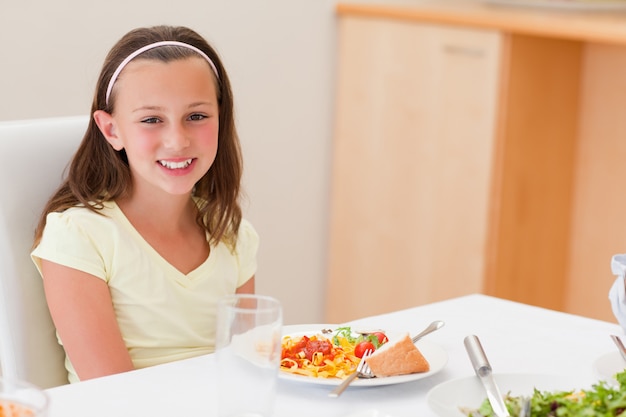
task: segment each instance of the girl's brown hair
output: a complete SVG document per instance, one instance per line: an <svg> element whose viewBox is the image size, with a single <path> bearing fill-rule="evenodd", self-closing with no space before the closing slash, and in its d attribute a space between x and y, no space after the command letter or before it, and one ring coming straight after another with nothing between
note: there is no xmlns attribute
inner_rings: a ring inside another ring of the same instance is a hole
<svg viewBox="0 0 626 417"><path fill-rule="evenodd" d="M234 248L242 215L239 201L242 172L242 159L239 139L235 128L232 91L227 74L215 50L196 32L186 27L157 26L135 29L123 36L112 48L106 58L99 76L90 115L99 109L112 114L115 110L115 87L112 92L108 106L105 101L107 85L115 70L126 57L143 46L160 41L180 41L196 47L203 51L214 63L218 74L215 79L219 109L218 151L214 162L210 169L195 185L194 194L200 201L197 219L198 224L208 232L211 244L216 244L222 240ZM82 205L95 212L101 210L103 202L113 200L129 192L132 185L128 161L124 150L116 151L107 142L92 117L89 122L86 133L69 166L68 176L46 204L35 232L35 247L40 241L48 213L61 212L71 207ZM173 46L165 46L146 51L134 59L158 60L166 62L200 55L188 48Z"/></svg>

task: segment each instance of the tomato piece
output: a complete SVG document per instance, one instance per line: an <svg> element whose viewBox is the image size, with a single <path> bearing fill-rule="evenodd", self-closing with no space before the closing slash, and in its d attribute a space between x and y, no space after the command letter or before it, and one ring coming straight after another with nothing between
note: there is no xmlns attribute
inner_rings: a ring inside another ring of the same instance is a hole
<svg viewBox="0 0 626 417"><path fill-rule="evenodd" d="M373 335L374 336L377 338L378 342L378 346L380 346L388 342L388 337L382 332L374 332Z"/></svg>
<svg viewBox="0 0 626 417"><path fill-rule="evenodd" d="M358 343L355 347L355 354L358 358L362 358L366 351L370 350L374 351L376 349L373 343L369 341L365 341Z"/></svg>
<svg viewBox="0 0 626 417"><path fill-rule="evenodd" d="M321 352L325 356L331 355L332 350L332 346L330 342L326 340L309 340L303 350L307 359L312 360L314 353Z"/></svg>

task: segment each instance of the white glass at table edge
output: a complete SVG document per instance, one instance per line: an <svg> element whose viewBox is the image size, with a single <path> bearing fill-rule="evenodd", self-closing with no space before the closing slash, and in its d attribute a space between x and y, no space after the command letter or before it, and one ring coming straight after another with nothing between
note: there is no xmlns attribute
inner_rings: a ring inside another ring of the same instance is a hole
<svg viewBox="0 0 626 417"><path fill-rule="evenodd" d="M428 336L427 340L442 347L448 355L448 362L443 370L430 377L406 383L373 387L359 387L348 390L339 398L328 398L329 386L296 383L279 378L274 417L320 417L384 417L438 417L427 401L427 393L444 382L475 376L463 344L463 338L470 334L478 335L489 353L490 362L498 374L528 374L572 377L572 381L591 384L599 380L593 365L601 357L616 350L609 334L625 334L618 324L554 311L478 294L472 294L403 310L364 318L347 323L353 327L406 329L409 333L419 331L434 319L445 320L444 328ZM170 417L174 415L213 415L213 403L217 384L215 354L204 356L46 390L51 400L49 417L100 417L148 415L152 417ZM242 400L234 395L232 400Z"/></svg>
<svg viewBox="0 0 626 417"><path fill-rule="evenodd" d="M0 416L7 417L45 417L48 411L49 399L48 394L40 388L28 382L8 377L4 377L0 375Z"/></svg>
<svg viewBox="0 0 626 417"><path fill-rule="evenodd" d="M429 377L443 370L448 360L448 356L445 350L437 344L422 338L416 345L428 362L430 366L430 370L426 372L408 374L381 378L363 379L356 379L350 385L350 387L369 387L385 385L390 385L409 382ZM289 336L296 337L317 335L322 334L322 330L330 330L334 331L343 325L331 324L309 324L307 325L291 325L283 326L283 336ZM319 378L291 373L282 370L279 373L279 378L285 380L298 383L335 386L340 384L342 380L338 378ZM395 340L404 333L401 330L388 328L383 329L390 341Z"/></svg>

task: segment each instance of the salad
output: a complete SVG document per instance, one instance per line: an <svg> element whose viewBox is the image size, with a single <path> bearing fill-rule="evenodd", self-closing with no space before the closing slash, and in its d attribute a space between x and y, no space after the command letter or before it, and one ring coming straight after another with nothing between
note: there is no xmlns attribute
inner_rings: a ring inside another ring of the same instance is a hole
<svg viewBox="0 0 626 417"><path fill-rule="evenodd" d="M345 327L340 327L335 331L335 335L331 338L334 345L339 346L345 345L344 340L354 347L354 353L356 357L361 358L368 349L373 351L377 349L388 341L388 337L383 332L377 331L370 333L360 333L355 336L350 326Z"/></svg>
<svg viewBox="0 0 626 417"><path fill-rule="evenodd" d="M626 369L615 376L620 386L612 386L603 381L597 383L587 390L557 391L540 391L535 389L531 398L531 417L609 417L622 415L626 417ZM488 400L486 398L477 410L461 409L463 413L469 416L481 415L485 417L496 417ZM519 415L523 398L519 396L512 396L508 393L505 397L505 403L511 415L515 416Z"/></svg>
<svg viewBox="0 0 626 417"><path fill-rule="evenodd" d="M383 332L377 332L366 334L355 334L350 327L345 326L334 330L323 330L321 334L298 336L284 336L282 340L282 346L280 370L285 372L319 378L345 378L356 371L357 366L366 350L375 350L389 340Z"/></svg>

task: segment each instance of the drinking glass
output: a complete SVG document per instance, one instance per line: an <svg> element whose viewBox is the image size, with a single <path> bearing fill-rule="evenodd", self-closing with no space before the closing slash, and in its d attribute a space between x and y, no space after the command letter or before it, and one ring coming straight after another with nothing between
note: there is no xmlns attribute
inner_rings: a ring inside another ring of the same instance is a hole
<svg viewBox="0 0 626 417"><path fill-rule="evenodd" d="M44 417L47 415L48 403L48 396L43 390L32 384L22 381L0 376L0 417Z"/></svg>
<svg viewBox="0 0 626 417"><path fill-rule="evenodd" d="M217 405L219 417L272 417L281 352L282 310L280 302L272 297L260 295L238 294L223 298L218 302L217 315L216 347L217 387Z"/></svg>

